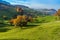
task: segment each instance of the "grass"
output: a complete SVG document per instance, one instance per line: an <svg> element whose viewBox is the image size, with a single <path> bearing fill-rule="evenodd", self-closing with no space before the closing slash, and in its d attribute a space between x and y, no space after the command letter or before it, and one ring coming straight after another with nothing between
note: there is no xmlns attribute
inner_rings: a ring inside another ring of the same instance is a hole
<svg viewBox="0 0 60 40"><path fill-rule="evenodd" d="M36 25L35 24L35 23L27 25L27 26L22 28L22 29L19 27L15 28L14 26L10 26L2 27L0 31L0 39L5 39L14 40L12 39L17 40L60 40L60 21L56 21L54 22L44 23L40 24L40 23ZM6 30L4 32L1 30Z"/></svg>
<svg viewBox="0 0 60 40"><path fill-rule="evenodd" d="M48 16L43 18L37 18L38 20L35 22L34 23L28 23L27 26L23 26L23 28L20 28L18 25L16 28L14 26L7 25L8 21L5 21L3 20L3 23L0 24L0 38L2 40L6 39L6 40L60 40L60 21L58 20L56 21L55 17L53 17L52 18ZM53 18L53 19L52 19Z"/></svg>

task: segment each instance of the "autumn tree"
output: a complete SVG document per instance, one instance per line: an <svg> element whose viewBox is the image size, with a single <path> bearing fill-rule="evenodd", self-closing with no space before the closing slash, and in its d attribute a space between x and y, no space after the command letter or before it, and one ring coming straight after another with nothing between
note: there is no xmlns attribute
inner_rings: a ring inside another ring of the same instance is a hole
<svg viewBox="0 0 60 40"><path fill-rule="evenodd" d="M24 25L24 23L27 23L26 16L21 16L21 15L18 15L17 18L14 19L12 19L10 21L11 24L13 24L14 26L18 26L18 25ZM25 25L27 25L25 24Z"/></svg>
<svg viewBox="0 0 60 40"><path fill-rule="evenodd" d="M60 9L58 9L58 11L53 15L58 17L56 18L59 19L60 19Z"/></svg>

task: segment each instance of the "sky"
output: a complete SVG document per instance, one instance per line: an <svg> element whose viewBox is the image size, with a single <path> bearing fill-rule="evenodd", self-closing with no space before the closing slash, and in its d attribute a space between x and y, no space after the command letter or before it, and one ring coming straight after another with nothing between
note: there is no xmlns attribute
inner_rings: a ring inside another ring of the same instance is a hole
<svg viewBox="0 0 60 40"><path fill-rule="evenodd" d="M3 0L9 2L14 5L17 5L15 4L20 5L24 5L29 7L32 8L38 9L42 8L43 10L43 8L52 9L56 9L56 10L60 8L60 0Z"/></svg>

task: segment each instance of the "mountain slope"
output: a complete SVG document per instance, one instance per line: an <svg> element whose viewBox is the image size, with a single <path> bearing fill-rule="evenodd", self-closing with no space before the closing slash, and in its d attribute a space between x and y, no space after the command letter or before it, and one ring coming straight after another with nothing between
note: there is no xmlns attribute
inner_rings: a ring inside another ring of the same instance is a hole
<svg viewBox="0 0 60 40"><path fill-rule="evenodd" d="M16 10L16 6L17 7L23 8L24 12L24 15L32 16L35 17L40 16L44 16L45 14L45 16L54 14L56 11L55 9L36 9L36 10L23 5L12 5L8 2L0 0L0 17L2 17L4 15L8 16L6 17L11 17L17 14Z"/></svg>
<svg viewBox="0 0 60 40"><path fill-rule="evenodd" d="M41 12L46 15L52 15L56 13L57 11L54 9L36 9L36 10Z"/></svg>
<svg viewBox="0 0 60 40"><path fill-rule="evenodd" d="M0 0L0 4L1 3L5 4L10 5L10 3L2 0Z"/></svg>
<svg viewBox="0 0 60 40"><path fill-rule="evenodd" d="M33 25L36 25L36 24L29 24L29 26L27 26L26 28L22 28L21 30L20 28L15 28L13 26L6 27L7 29L9 29L8 31L5 32L2 32L0 33L0 39L15 39L15 40L60 40L60 36L59 36L60 34L59 33L60 33L60 21L49 22L49 23L42 23L42 24L37 24L37 26L33 26ZM30 25L31 25L31 26ZM32 28L31 28L32 27Z"/></svg>

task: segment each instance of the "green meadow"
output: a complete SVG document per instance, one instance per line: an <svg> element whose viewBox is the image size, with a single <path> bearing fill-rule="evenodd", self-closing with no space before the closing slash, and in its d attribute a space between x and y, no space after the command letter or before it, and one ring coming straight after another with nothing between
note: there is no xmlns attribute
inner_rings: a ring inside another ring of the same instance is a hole
<svg viewBox="0 0 60 40"><path fill-rule="evenodd" d="M47 16L46 17L42 17L36 18L36 21L32 23L28 23L27 25L22 27L22 28L19 26L16 27L9 25L8 20L2 20L4 21L0 20L2 22L4 22L0 24L0 39L3 40L60 40L60 21L55 18L57 17Z"/></svg>

